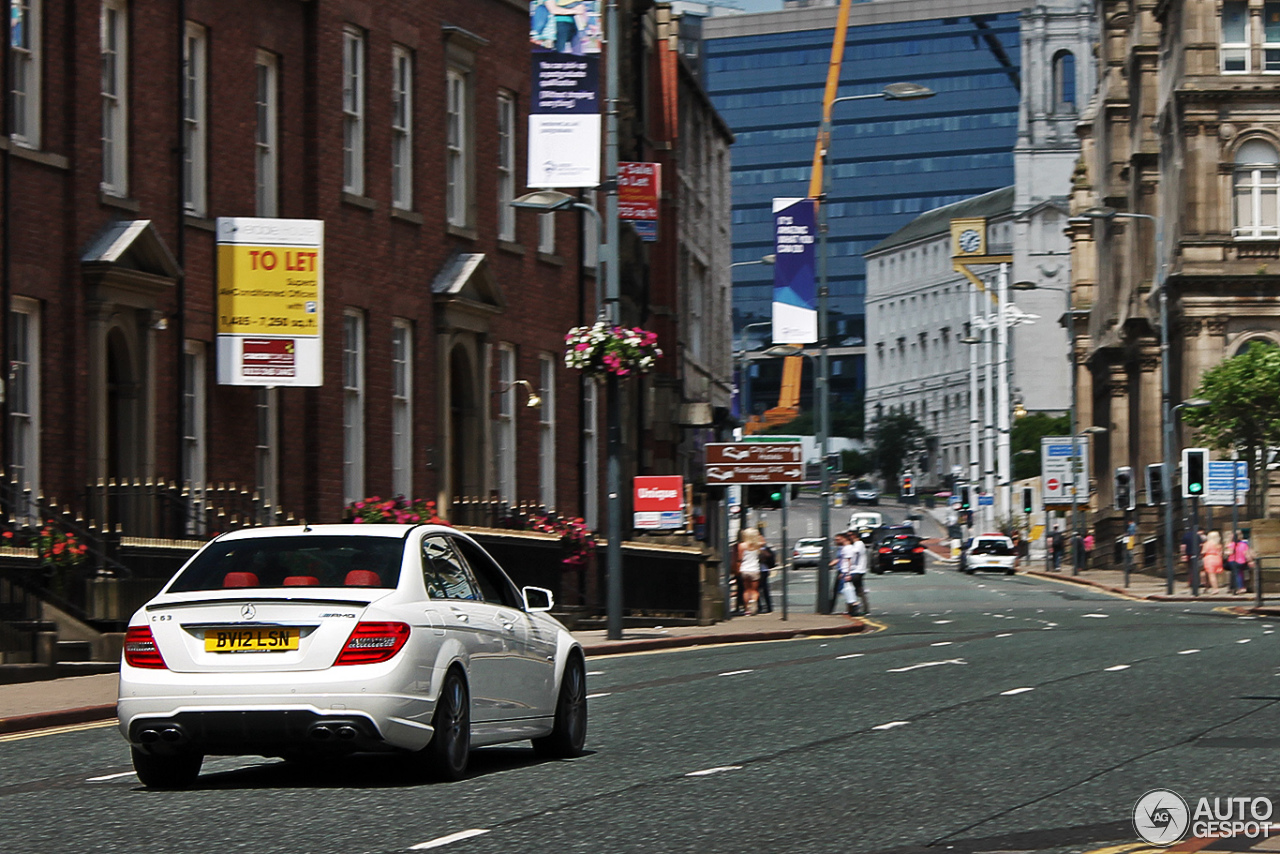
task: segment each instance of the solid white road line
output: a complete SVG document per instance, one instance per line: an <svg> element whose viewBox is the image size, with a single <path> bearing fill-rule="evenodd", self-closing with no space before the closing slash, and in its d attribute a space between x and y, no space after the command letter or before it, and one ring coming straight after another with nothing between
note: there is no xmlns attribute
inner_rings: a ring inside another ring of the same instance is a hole
<svg viewBox="0 0 1280 854"><path fill-rule="evenodd" d="M1029 692L1035 690L1033 687L1020 687L1001 692L1001 696L1010 696Z"/></svg>
<svg viewBox="0 0 1280 854"><path fill-rule="evenodd" d="M1115 672L1124 670L1128 669L1132 666L1124 663L1119 665L1115 665L1104 669L1104 671L1109 672Z"/></svg>
<svg viewBox="0 0 1280 854"><path fill-rule="evenodd" d="M968 663L962 659L951 659L949 660L943 660L926 662L900 668L889 669L885 672L895 673L906 672L918 669L944 665L964 665Z"/></svg>
<svg viewBox="0 0 1280 854"><path fill-rule="evenodd" d="M128 772L123 772L89 778L85 781L91 783L108 781L125 777L135 776L135 771L126 771Z"/></svg>
<svg viewBox="0 0 1280 854"><path fill-rule="evenodd" d="M1198 653L1202 650L1192 648L1194 649L1188 649L1180 651L1176 654L1185 655Z"/></svg>
<svg viewBox="0 0 1280 854"><path fill-rule="evenodd" d="M872 727L872 730L877 730L881 731L888 730L908 724L908 721L893 721Z"/></svg>
<svg viewBox="0 0 1280 854"><path fill-rule="evenodd" d="M425 850L444 846L452 843L488 833L491 830L485 829L468 829L410 846L408 850Z"/></svg>
<svg viewBox="0 0 1280 854"><path fill-rule="evenodd" d="M739 670L724 672L717 675L721 676L730 676L746 674L750 673L755 671L752 669L745 669Z"/></svg>
<svg viewBox="0 0 1280 854"><path fill-rule="evenodd" d="M692 777L707 776L719 773L735 770L740 770L744 766L736 765L729 766L719 766L692 772L686 773L685 777Z"/></svg>
<svg viewBox="0 0 1280 854"><path fill-rule="evenodd" d="M586 699L597 699L609 696L611 695L611 692L604 692L600 693L591 694L587 695Z"/></svg>

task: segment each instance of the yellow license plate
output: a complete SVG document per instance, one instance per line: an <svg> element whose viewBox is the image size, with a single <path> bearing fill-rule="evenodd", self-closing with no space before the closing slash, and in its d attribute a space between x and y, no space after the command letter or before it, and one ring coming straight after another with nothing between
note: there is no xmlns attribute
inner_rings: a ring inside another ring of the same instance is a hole
<svg viewBox="0 0 1280 854"><path fill-rule="evenodd" d="M298 649L300 632L297 628L261 627L259 628L232 628L207 630L204 639L206 652L278 652Z"/></svg>
<svg viewBox="0 0 1280 854"><path fill-rule="evenodd" d="M911 563L911 559L899 559L895 560L895 564L907 564Z"/></svg>

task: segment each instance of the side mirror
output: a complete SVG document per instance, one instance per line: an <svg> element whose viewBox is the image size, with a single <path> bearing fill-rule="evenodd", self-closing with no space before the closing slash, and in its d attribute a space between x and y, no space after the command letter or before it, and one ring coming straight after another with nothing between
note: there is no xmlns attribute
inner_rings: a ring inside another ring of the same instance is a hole
<svg viewBox="0 0 1280 854"><path fill-rule="evenodd" d="M527 586L522 588L522 595L525 610L529 612L547 612L551 610L554 604L554 597L550 590L538 587Z"/></svg>

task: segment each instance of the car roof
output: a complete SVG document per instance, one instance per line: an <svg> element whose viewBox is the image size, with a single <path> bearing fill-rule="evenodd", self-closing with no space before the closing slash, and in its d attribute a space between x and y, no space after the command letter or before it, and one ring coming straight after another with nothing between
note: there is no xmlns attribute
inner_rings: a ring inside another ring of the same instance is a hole
<svg viewBox="0 0 1280 854"><path fill-rule="evenodd" d="M400 538L406 538L412 530L422 529L427 533L459 533L449 526L435 525L374 524L347 524L292 525L288 526L264 526L240 529L226 533L217 538L221 540L232 540L295 536L308 534L318 536L350 536Z"/></svg>

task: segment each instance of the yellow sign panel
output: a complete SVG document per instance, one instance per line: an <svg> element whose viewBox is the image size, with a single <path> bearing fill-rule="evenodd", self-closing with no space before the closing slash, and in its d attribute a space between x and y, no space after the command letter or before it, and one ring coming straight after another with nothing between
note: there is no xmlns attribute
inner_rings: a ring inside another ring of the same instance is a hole
<svg viewBox="0 0 1280 854"><path fill-rule="evenodd" d="M217 330L220 334L269 335L296 337L320 337L320 273L322 265L320 249L291 246L262 246L221 243L218 247L218 309Z"/></svg>

